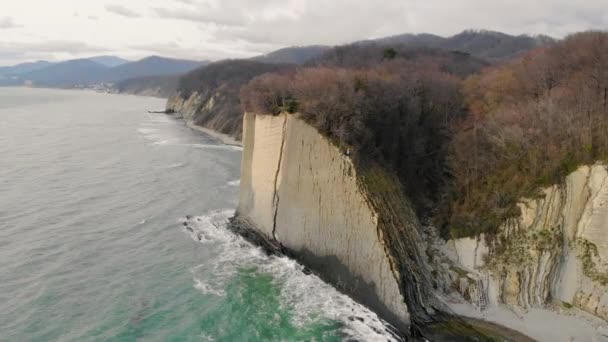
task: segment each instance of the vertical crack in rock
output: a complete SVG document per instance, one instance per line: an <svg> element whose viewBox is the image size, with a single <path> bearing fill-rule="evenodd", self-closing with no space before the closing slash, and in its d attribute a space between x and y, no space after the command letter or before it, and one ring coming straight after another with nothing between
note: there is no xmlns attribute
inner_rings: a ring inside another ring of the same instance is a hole
<svg viewBox="0 0 608 342"><path fill-rule="evenodd" d="M285 144L286 134L286 127L288 119L285 115L283 122L281 134L282 134L281 139L281 144L278 161L278 166L277 164L274 180L274 185L273 192L274 190L273 203L273 220L272 235L275 240L279 241L276 235L277 223L278 208L279 204L278 183L283 157Z"/></svg>

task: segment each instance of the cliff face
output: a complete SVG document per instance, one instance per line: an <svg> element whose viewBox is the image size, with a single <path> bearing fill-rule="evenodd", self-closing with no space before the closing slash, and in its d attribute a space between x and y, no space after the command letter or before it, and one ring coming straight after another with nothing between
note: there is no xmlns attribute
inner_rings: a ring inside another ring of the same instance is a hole
<svg viewBox="0 0 608 342"><path fill-rule="evenodd" d="M182 94L178 92L170 96L167 102L166 109L167 113L172 113L190 123L205 128L233 137L238 140L241 140L242 122L240 115L234 115L239 112L227 107L230 101L226 99L227 95L218 90L217 92L203 96L199 92L194 92L185 98Z"/></svg>
<svg viewBox="0 0 608 342"><path fill-rule="evenodd" d="M399 271L391 258L384 232L380 229L379 216L366 192L362 188L351 160L313 128L292 115L281 115L277 116L245 114L244 122L243 153L240 200L236 218L245 222L269 239L276 241L289 250L301 261L339 288L373 309L403 331L407 331L410 324L410 314L401 294Z"/></svg>
<svg viewBox="0 0 608 342"><path fill-rule="evenodd" d="M254 78L262 74L276 72L293 68L291 65L266 63L250 60L225 60L207 65L182 76L178 81L176 93L171 96L167 104L167 111L172 112L182 117L187 121L197 126L213 130L220 133L228 135L241 141L242 133L243 112L240 101L240 89Z"/></svg>
<svg viewBox="0 0 608 342"><path fill-rule="evenodd" d="M240 198L235 222L256 231L274 246L286 251L341 290L372 309L403 332L429 332L427 323L454 319L454 313L488 320L515 329L522 327L503 316L484 316L489 308L534 309L559 311L572 307L608 320L608 173L603 165L585 166L568 176L564 185L545 189L539 198L520 202L521 217L504 223L497 236L442 241L434 228L420 223L395 178L378 166L356 166L348 155L295 115L265 115L245 114ZM548 324L537 330L521 329L543 340L552 328ZM459 302L476 309L474 314L462 313Z"/></svg>
<svg viewBox="0 0 608 342"><path fill-rule="evenodd" d="M178 117L183 119L187 121L192 121L196 113L202 105L202 98L196 92L187 98L183 98L180 93L176 93L170 96L167 102L166 107L166 112L175 114Z"/></svg>
<svg viewBox="0 0 608 342"><path fill-rule="evenodd" d="M583 166L567 177L564 185L547 188L539 199L521 201L521 217L505 223L497 236L490 239L482 237L452 241L448 244L459 264L468 272L467 281L460 281L460 291L487 305L505 304L522 308L545 308L557 305L579 308L603 319L608 319L608 173L605 166L597 164L593 166Z"/></svg>

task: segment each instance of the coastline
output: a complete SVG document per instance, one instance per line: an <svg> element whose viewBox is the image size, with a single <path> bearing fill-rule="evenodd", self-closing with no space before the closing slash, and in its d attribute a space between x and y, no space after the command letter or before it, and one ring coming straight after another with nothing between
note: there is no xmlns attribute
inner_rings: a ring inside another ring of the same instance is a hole
<svg viewBox="0 0 608 342"><path fill-rule="evenodd" d="M601 319L576 309L558 310L553 310L534 308L530 308L526 310L519 310L502 305L487 308L482 313L468 303L453 301L447 304L457 315L474 326L498 329L504 332L513 331L539 341L555 342L586 341L603 341L608 339L608 324Z"/></svg>
<svg viewBox="0 0 608 342"><path fill-rule="evenodd" d="M230 136L226 134L215 131L211 129L196 125L190 120L183 120L189 128L202 132L208 135L217 140L218 140L227 145L230 145L242 147L243 143Z"/></svg>

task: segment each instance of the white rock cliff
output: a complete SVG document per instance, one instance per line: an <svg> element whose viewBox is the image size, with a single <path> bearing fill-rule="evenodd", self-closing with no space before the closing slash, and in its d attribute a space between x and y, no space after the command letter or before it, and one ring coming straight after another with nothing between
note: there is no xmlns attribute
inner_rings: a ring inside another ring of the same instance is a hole
<svg viewBox="0 0 608 342"><path fill-rule="evenodd" d="M604 319L608 319L608 175L605 165L583 166L567 177L564 185L544 189L541 198L523 201L520 205L521 217L505 223L496 238L459 239L452 243L460 264L482 281L489 303L518 306L522 308L543 307L554 305L574 306Z"/></svg>
<svg viewBox="0 0 608 342"><path fill-rule="evenodd" d="M237 217L248 222L267 238L274 239L297 255L304 263L353 296L390 319L392 323L403 328L409 326L409 314L401 294L378 228L378 218L365 193L360 189L351 160L313 128L294 116L285 114L277 116L245 114L243 142L244 146L241 175L241 189Z"/></svg>
<svg viewBox="0 0 608 342"><path fill-rule="evenodd" d="M349 156L295 115L244 115L240 197L236 219L293 253L299 260L339 288L375 311L402 331L407 331L412 324L424 325L428 318L438 313L467 314L447 302L446 298L459 298L479 313L496 307L518 311L536 310L557 315L564 311L579 309L604 320L608 319L608 174L604 165L583 166L566 178L565 184L548 188L537 198L520 202L521 217L505 223L496 236L441 241L432 227L422 227L405 199L396 193L390 179L359 174ZM478 314L467 316L485 319L522 331L539 340L568 340L572 334L551 334L551 326L527 329L499 315L488 317ZM580 324L579 332L592 327L594 332L578 340L601 340L602 333L595 332L602 324L601 319L599 325Z"/></svg>

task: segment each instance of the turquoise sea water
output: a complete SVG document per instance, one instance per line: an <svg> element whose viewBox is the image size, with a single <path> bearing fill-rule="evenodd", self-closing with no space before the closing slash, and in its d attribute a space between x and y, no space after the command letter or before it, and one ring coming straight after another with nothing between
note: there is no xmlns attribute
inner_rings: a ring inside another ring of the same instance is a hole
<svg viewBox="0 0 608 342"><path fill-rule="evenodd" d="M163 109L165 100L75 91L15 88L0 88L0 341L383 341L395 339L375 315L311 275L304 274L298 264L286 258L270 257L224 228L236 205L241 150L237 147L222 145L164 114L148 114L147 110Z"/></svg>

